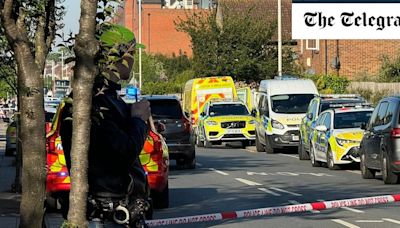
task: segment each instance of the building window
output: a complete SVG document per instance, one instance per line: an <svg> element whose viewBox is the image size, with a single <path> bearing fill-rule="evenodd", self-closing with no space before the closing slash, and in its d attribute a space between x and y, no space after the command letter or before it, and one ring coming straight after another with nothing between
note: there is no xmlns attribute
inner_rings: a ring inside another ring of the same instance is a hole
<svg viewBox="0 0 400 228"><path fill-rule="evenodd" d="M317 50L318 52L319 48L319 41L318 39L312 40L308 40L307 38L306 43L306 50Z"/></svg>

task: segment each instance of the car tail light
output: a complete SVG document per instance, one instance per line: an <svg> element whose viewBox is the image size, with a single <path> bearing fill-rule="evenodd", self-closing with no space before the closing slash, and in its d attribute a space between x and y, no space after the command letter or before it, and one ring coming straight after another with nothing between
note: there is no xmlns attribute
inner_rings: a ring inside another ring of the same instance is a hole
<svg viewBox="0 0 400 228"><path fill-rule="evenodd" d="M393 128L391 131L391 136L392 138L396 138L400 137L400 128Z"/></svg>
<svg viewBox="0 0 400 228"><path fill-rule="evenodd" d="M184 130L186 133L190 133L191 131L191 124L189 120L187 118L183 117L182 119L184 126Z"/></svg>
<svg viewBox="0 0 400 228"><path fill-rule="evenodd" d="M161 161L162 161L163 155L162 144L160 136L159 136L155 133L152 131L150 131L149 134L150 136L153 140L153 150L151 154L151 156L152 160L156 162Z"/></svg>

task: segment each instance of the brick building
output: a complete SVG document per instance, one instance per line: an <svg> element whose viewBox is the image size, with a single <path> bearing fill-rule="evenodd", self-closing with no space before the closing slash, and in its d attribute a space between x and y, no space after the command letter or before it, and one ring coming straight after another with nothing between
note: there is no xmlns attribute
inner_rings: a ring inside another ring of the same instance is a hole
<svg viewBox="0 0 400 228"><path fill-rule="evenodd" d="M175 22L180 18L184 19L193 12L200 9L199 3L203 5L205 3L198 0L163 0L142 0L142 42L146 47L146 52L155 54L159 53L170 56L174 54L178 55L180 53L190 56L192 55L192 50L190 46L190 38L187 34L176 30ZM122 15L120 23L131 29L135 34L138 38L139 23L138 22L138 0L125 0L123 16Z"/></svg>

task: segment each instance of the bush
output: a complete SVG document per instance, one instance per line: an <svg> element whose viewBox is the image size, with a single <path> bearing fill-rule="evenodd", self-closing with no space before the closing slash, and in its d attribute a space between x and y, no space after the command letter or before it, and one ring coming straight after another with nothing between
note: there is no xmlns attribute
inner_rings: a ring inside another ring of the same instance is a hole
<svg viewBox="0 0 400 228"><path fill-rule="evenodd" d="M352 89L354 90L349 90L346 92L353 94L358 94L367 100L368 102L374 104L372 105L376 105L383 97L390 95L388 93L384 91L379 91L374 93L373 94L371 90L363 89Z"/></svg>
<svg viewBox="0 0 400 228"><path fill-rule="evenodd" d="M339 76L333 75L306 75L303 77L313 80L316 85L318 90L320 94L342 94L346 92L346 89L350 82L346 77Z"/></svg>
<svg viewBox="0 0 400 228"><path fill-rule="evenodd" d="M382 82L400 82L400 56L398 56L391 60L388 56L383 56L381 60L382 63L379 74L379 80Z"/></svg>

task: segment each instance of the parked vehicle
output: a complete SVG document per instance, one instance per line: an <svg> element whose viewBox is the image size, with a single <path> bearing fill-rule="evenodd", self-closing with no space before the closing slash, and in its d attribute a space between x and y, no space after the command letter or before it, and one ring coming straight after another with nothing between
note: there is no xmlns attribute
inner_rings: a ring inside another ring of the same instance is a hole
<svg viewBox="0 0 400 228"><path fill-rule="evenodd" d="M195 138L191 123L187 117L183 113L180 101L174 96L153 95L151 96L142 96L150 102L152 116L155 123L157 126L160 122L165 125L165 130L161 132L168 146L169 158L176 160L178 166L187 168L194 169L196 165L195 144Z"/></svg>
<svg viewBox="0 0 400 228"><path fill-rule="evenodd" d="M359 148L361 140L363 136L363 130L359 127L363 124L367 123L374 108L359 106L334 109L329 109L321 113L316 122L316 126L314 130L311 134L310 157L312 166L317 167L321 166L322 163L326 163L328 168L332 170L340 169L340 165L360 162Z"/></svg>
<svg viewBox="0 0 400 228"><path fill-rule="evenodd" d="M219 145L223 142L241 141L243 149L255 141L255 118L250 113L247 107L242 101L212 100L205 104L204 111L200 114L200 118L198 127L197 146L202 147L202 146L209 147L213 145Z"/></svg>
<svg viewBox="0 0 400 228"><path fill-rule="evenodd" d="M385 184L394 184L400 182L400 117L399 119L400 111L400 96L391 96L382 99L376 107L372 115L368 124L364 125L365 133L362 139L360 148L361 158L361 162L360 166L363 179L370 179L374 178L377 171L382 171L382 178Z"/></svg>
<svg viewBox="0 0 400 228"><path fill-rule="evenodd" d="M305 115L310 101L319 94L315 85L311 80L295 79L279 79L281 80L274 79L272 80L262 80L258 91L257 98L259 100L256 112L256 148L258 152L266 151L268 153L274 153L275 149L289 147L297 147L299 144L299 139L300 135L299 131L299 127L301 120Z"/></svg>
<svg viewBox="0 0 400 228"><path fill-rule="evenodd" d="M249 87L245 87L243 88L238 88L237 91L237 95L238 99L242 101L247 107L250 111L251 110L255 107L257 103L256 102L255 91L253 90Z"/></svg>
<svg viewBox="0 0 400 228"><path fill-rule="evenodd" d="M309 160L310 142L310 137L311 133L314 129L312 128L313 124L316 120L320 114L322 112L332 107L330 105L341 104L359 104L366 103L366 100L360 96L355 94L328 94L324 95L321 95L312 99L308 107L307 112L305 117L303 117L300 126L300 139L298 148L299 160Z"/></svg>
<svg viewBox="0 0 400 228"><path fill-rule="evenodd" d="M186 116L190 119L195 131L197 126L200 113L202 112L205 104L211 99L220 98L224 98L231 99L237 97L236 89L233 80L230 76L217 76L213 77L197 78L190 80L185 84L183 98L183 109Z"/></svg>

